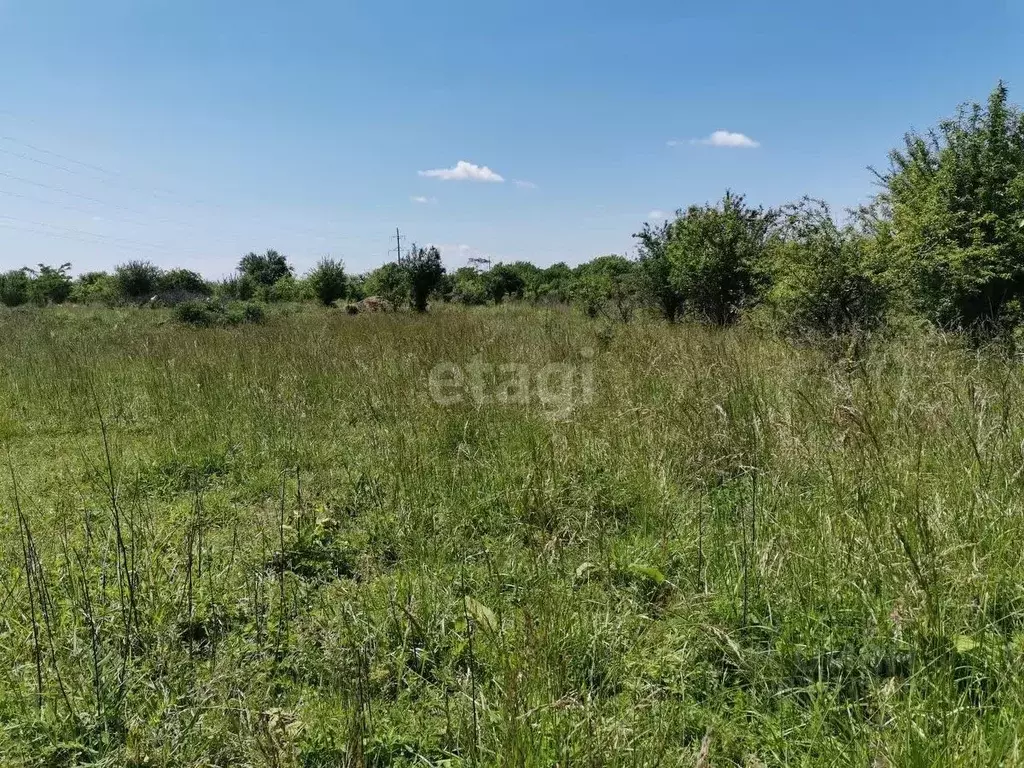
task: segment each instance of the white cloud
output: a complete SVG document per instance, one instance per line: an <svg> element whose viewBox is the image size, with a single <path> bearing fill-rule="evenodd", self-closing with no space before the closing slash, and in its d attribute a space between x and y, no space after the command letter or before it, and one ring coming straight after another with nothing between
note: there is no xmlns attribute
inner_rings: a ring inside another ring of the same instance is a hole
<svg viewBox="0 0 1024 768"><path fill-rule="evenodd" d="M664 220L669 218L669 214L663 210L657 209L651 210L648 215L648 218L654 221Z"/></svg>
<svg viewBox="0 0 1024 768"><path fill-rule="evenodd" d="M690 143L717 147L732 148L756 148L760 146L759 142L742 133L720 130L716 130L708 137L701 139L693 139Z"/></svg>
<svg viewBox="0 0 1024 768"><path fill-rule="evenodd" d="M536 189L537 185L532 182L524 180L514 180L513 184L514 183L517 188L526 189Z"/></svg>
<svg viewBox="0 0 1024 768"><path fill-rule="evenodd" d="M481 166L461 160L451 169L435 169L423 171L419 171L419 176L435 178L445 181L503 182L504 178L486 166Z"/></svg>
<svg viewBox="0 0 1024 768"><path fill-rule="evenodd" d="M436 204L438 199L434 197L418 196L413 196L409 198L413 202L419 204Z"/></svg>

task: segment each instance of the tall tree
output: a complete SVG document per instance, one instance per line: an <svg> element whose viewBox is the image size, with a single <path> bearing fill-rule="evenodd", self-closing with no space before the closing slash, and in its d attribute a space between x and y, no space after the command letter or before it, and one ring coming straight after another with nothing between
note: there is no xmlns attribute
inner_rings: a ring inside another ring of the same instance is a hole
<svg viewBox="0 0 1024 768"><path fill-rule="evenodd" d="M251 252L242 257L238 266L238 271L243 275L247 275L259 285L269 287L285 277L293 275L293 268L288 263L286 257L275 250L270 249L262 254Z"/></svg>
<svg viewBox="0 0 1024 768"><path fill-rule="evenodd" d="M673 322L683 313L686 298L672 277L672 263L669 257L669 247L674 231L674 221L665 221L658 225L644 224L642 231L633 235L639 242L638 253L639 289L648 302L654 305L666 320Z"/></svg>
<svg viewBox="0 0 1024 768"><path fill-rule="evenodd" d="M412 308L418 312L425 312L430 294L438 287L445 272L440 253L436 247L418 248L414 247L403 263L403 266L408 273L410 301Z"/></svg>
<svg viewBox="0 0 1024 768"><path fill-rule="evenodd" d="M672 282L686 303L689 311L714 324L725 325L737 320L741 309L753 303L763 286L764 265L766 249L778 216L777 212L748 206L744 197L727 191L719 205L692 206L675 220L667 249L667 257L671 265Z"/></svg>
<svg viewBox="0 0 1024 768"><path fill-rule="evenodd" d="M880 201L892 211L891 259L912 306L941 326L979 332L996 330L1020 323L1024 315L1024 119L1019 109L1009 104L1007 87L1000 81L985 104L962 105L956 116L924 134L910 133L904 139L904 148L891 151L888 171L878 174L885 188Z"/></svg>

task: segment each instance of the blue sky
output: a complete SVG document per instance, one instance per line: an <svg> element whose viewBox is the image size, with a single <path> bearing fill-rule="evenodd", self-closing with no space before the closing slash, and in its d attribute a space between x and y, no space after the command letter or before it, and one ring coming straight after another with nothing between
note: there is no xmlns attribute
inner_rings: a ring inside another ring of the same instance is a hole
<svg viewBox="0 0 1024 768"><path fill-rule="evenodd" d="M812 193L841 208L864 201L873 191L868 165L880 165L907 128L927 128L966 100L983 100L1000 77L1009 82L1012 100L1024 103L1024 9L1008 0L937 2L617 2L277 2L222 0L0 0L0 266L72 261L76 270L101 269L135 257L192 268L212 277L227 274L243 252L274 247L289 255L301 272L327 253L359 272L386 261L396 225L410 241L441 244L448 266L461 266L471 254L546 264L632 250L631 236L651 214L718 198L728 186L767 206ZM709 140L716 131L742 135Z"/></svg>

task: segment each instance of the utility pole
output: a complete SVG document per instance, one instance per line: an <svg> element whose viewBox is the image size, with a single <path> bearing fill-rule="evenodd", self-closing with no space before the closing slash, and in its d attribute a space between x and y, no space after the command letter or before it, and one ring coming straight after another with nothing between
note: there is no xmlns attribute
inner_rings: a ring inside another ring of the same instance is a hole
<svg viewBox="0 0 1024 768"><path fill-rule="evenodd" d="M396 244L397 260L400 265L403 259L401 246L401 242L402 238L398 227L396 227L396 235L394 236L396 240Z"/></svg>

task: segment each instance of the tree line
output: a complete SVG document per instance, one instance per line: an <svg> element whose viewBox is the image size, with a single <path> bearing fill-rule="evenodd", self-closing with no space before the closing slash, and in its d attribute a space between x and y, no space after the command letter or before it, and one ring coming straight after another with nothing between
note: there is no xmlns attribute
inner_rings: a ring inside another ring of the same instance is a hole
<svg viewBox="0 0 1024 768"><path fill-rule="evenodd" d="M637 311L655 311L672 323L685 318L725 326L749 315L764 318L791 332L834 334L875 328L896 317L921 317L939 327L985 337L1024 327L1024 115L1009 102L1007 87L1000 82L984 104L968 104L927 132L906 134L902 146L890 152L885 170L873 170L880 189L871 201L840 220L825 202L809 198L775 208L753 207L742 195L728 192L717 202L680 209L666 221L645 224L636 235L637 259L609 254L572 268L562 262L545 268L523 261L446 271L436 248L412 248L407 256L362 275L347 275L343 262L325 257L306 275L298 278L285 256L273 250L243 256L233 277L213 282L184 269L162 270L145 261L120 264L113 273L91 272L72 278L69 264L16 270L0 275L0 302L6 305L76 303L276 302L314 300L326 305L349 303L373 296L423 312L432 301L480 305L514 300L574 304L590 316L607 315L628 321Z"/></svg>

